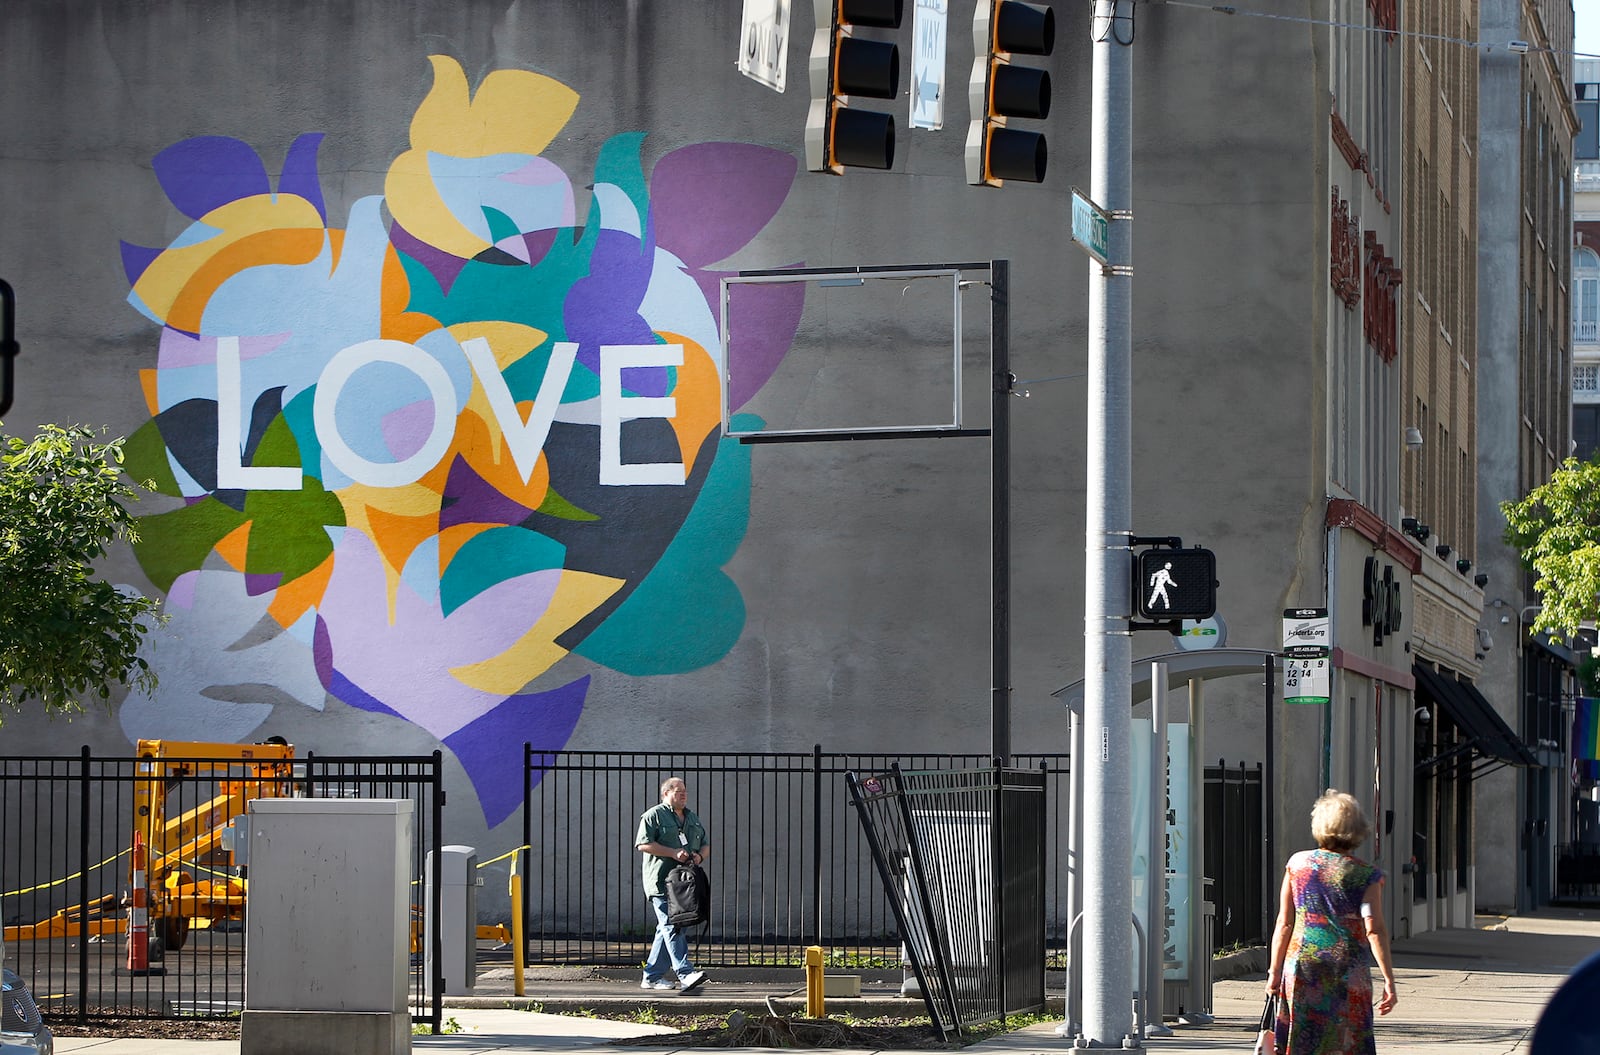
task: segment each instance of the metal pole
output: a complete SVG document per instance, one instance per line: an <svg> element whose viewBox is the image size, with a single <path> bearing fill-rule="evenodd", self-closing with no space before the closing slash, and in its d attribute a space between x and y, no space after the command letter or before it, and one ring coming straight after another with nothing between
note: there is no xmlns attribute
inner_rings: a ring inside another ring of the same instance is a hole
<svg viewBox="0 0 1600 1055"><path fill-rule="evenodd" d="M991 752L997 768L1011 765L1010 723L1010 631L1009 614L1010 574L1009 489L1009 416L1012 380L1009 368L1009 261L993 260L990 265L991 318L990 325L992 381L991 390L991 474L992 656L992 723Z"/></svg>
<svg viewBox="0 0 1600 1055"><path fill-rule="evenodd" d="M1091 196L1109 214L1107 267L1090 261L1088 374L1085 617L1085 799L1082 859L1084 886L1084 960L1096 973L1085 978L1083 1032L1075 1043L1081 1047L1137 1047L1140 1043L1131 1021L1132 936L1125 922L1132 917L1131 854L1126 832L1130 808L1131 601L1131 441L1131 85L1132 0L1095 0L1091 25L1093 60Z"/></svg>
<svg viewBox="0 0 1600 1055"><path fill-rule="evenodd" d="M1151 665L1151 738L1149 783L1150 821L1147 876L1146 977L1145 1021L1141 1024L1144 1036L1172 1036L1172 1030L1164 1025L1164 995L1166 892L1166 838L1168 809L1168 705L1167 664L1158 662Z"/></svg>
<svg viewBox="0 0 1600 1055"><path fill-rule="evenodd" d="M1188 997L1190 1002L1183 1017L1186 1024L1205 1024L1212 1021L1210 1013L1214 1006L1211 986L1210 959L1212 948L1205 909L1208 878L1205 874L1205 848L1207 842L1205 794L1204 680L1193 678L1188 682L1189 716L1190 844L1191 848L1190 869L1189 961L1188 974L1190 981ZM1225 802L1226 773L1224 769L1224 798Z"/></svg>
<svg viewBox="0 0 1600 1055"><path fill-rule="evenodd" d="M1277 875L1271 790L1275 787L1275 722L1276 682L1273 656L1267 655L1264 659L1264 721L1266 741L1264 759L1263 787L1264 849L1263 872L1262 924L1262 933L1266 934L1276 910L1276 901L1271 896L1276 888L1271 880Z"/></svg>

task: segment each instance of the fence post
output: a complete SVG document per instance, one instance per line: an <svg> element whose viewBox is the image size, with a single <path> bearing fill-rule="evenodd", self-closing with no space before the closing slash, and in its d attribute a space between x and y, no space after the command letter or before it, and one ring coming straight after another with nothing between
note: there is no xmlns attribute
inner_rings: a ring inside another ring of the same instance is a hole
<svg viewBox="0 0 1600 1055"><path fill-rule="evenodd" d="M822 885L822 804L823 798L822 748L819 742L813 746L813 816L812 869L814 916L813 945L823 947L823 911L824 899Z"/></svg>
<svg viewBox="0 0 1600 1055"><path fill-rule="evenodd" d="M444 985L442 931L442 842L441 831L444 794L442 783L442 751L436 748L432 754L432 777L431 816L433 855L431 904L428 909L433 915L434 924L431 937L432 961L435 966L435 977L430 979L432 992L432 1026L434 1034L438 1034L443 1022L443 991ZM468 925L475 928L477 920L471 920Z"/></svg>
<svg viewBox="0 0 1600 1055"><path fill-rule="evenodd" d="M531 804L532 782L531 778L532 758L531 742L524 741L524 752L522 816L522 849L517 852L523 856L523 896L520 908L521 916L521 941L526 944L530 933L531 917L529 910L527 884L531 877L528 873L531 863ZM521 954L526 955L525 947Z"/></svg>
<svg viewBox="0 0 1600 1055"><path fill-rule="evenodd" d="M79 852L80 872L78 967L79 974L78 987L79 995L78 1026L87 1025L88 977L89 970L88 947L89 864L90 792L91 747L86 744L81 747L80 768Z"/></svg>

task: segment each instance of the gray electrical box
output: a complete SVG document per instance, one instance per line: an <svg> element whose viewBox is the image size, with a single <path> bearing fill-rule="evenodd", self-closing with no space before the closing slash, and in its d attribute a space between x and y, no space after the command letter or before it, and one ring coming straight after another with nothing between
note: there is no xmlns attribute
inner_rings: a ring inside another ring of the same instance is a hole
<svg viewBox="0 0 1600 1055"><path fill-rule="evenodd" d="M245 1006L241 1026L241 1055L398 1055L412 1051L408 1004L410 887L413 846L413 804L410 800L273 798L250 801L249 848L250 871L245 946Z"/></svg>
<svg viewBox="0 0 1600 1055"><path fill-rule="evenodd" d="M450 845L441 848L439 866L439 919L435 921L433 915L434 852L429 851L425 865L427 926L425 930L425 956L427 993L431 997L434 980L443 977L442 993L453 995L471 995L475 990L477 938L477 889L481 881L477 874L477 856L474 846ZM439 929L439 960L435 971L433 932L435 924Z"/></svg>

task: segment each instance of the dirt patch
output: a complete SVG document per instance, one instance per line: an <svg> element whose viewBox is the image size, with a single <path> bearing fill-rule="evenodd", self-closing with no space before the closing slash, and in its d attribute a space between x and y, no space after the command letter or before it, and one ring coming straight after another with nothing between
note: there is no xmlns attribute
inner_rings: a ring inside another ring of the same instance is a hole
<svg viewBox="0 0 1600 1055"><path fill-rule="evenodd" d="M704 1028L685 1028L682 1032L611 1041L618 1046L651 1047L736 1047L846 1049L946 1050L960 1048L959 1043L942 1041L931 1025L847 1023L826 1019L809 1019L796 1017L752 1016L735 1011L724 1026Z"/></svg>
<svg viewBox="0 0 1600 1055"><path fill-rule="evenodd" d="M237 1018L227 1019L131 1017L120 1015L118 1009L90 1008L88 1023L79 1025L76 1015L43 1015L46 1025L56 1038L99 1037L192 1040L237 1040L240 1035L240 1023Z"/></svg>

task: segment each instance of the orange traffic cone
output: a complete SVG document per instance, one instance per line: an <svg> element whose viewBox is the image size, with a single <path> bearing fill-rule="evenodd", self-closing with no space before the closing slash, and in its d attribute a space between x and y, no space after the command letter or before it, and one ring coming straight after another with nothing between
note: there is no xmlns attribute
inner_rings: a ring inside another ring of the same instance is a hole
<svg viewBox="0 0 1600 1055"><path fill-rule="evenodd" d="M126 967L129 974L139 976L164 973L164 969L159 968L152 970L149 966L149 920L147 903L148 891L146 876L147 868L147 852L141 832L135 831L132 852L132 880L129 909L127 957Z"/></svg>

